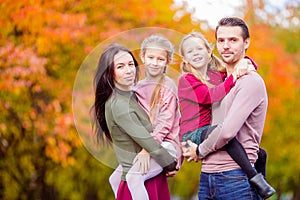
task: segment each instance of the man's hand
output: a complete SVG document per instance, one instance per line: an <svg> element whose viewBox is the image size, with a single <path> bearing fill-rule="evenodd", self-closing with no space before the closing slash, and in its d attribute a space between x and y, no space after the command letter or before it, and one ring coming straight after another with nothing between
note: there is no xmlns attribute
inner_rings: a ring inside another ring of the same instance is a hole
<svg viewBox="0 0 300 200"><path fill-rule="evenodd" d="M198 145L189 140L186 142L182 142L182 146L183 156L188 159L186 160L189 162L193 161L198 162L200 160L202 160L197 156L196 152L196 148L197 150Z"/></svg>
<svg viewBox="0 0 300 200"><path fill-rule="evenodd" d="M150 166L150 155L146 150L142 149L141 152L139 152L135 158L134 157L133 164L137 164L139 167L139 173L140 171L143 175L147 173L148 173Z"/></svg>

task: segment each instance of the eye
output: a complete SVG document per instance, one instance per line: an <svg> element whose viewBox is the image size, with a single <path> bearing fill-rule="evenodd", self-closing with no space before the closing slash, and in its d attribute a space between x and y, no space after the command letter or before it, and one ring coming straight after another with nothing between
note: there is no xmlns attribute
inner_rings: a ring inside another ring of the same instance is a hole
<svg viewBox="0 0 300 200"><path fill-rule="evenodd" d="M217 42L220 43L224 43L224 39L218 39Z"/></svg>

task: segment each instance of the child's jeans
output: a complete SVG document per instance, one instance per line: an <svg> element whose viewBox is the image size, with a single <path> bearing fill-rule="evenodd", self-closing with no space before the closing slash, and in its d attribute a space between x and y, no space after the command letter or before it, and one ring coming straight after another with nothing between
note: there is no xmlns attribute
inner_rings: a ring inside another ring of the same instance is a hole
<svg viewBox="0 0 300 200"><path fill-rule="evenodd" d="M185 142L188 140L190 140L194 143L198 144L198 146L201 142L201 135L203 131L204 130L209 128L210 126L211 125L206 125L200 128L195 130L196 131L189 132L183 135L182 137L182 141Z"/></svg>

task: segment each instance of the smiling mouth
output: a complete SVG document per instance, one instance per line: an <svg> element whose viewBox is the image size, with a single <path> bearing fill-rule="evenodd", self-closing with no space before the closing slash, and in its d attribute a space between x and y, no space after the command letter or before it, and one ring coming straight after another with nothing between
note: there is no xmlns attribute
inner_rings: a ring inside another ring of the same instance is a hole
<svg viewBox="0 0 300 200"><path fill-rule="evenodd" d="M148 68L151 70L155 70L156 71L160 69L160 67L152 67Z"/></svg>
<svg viewBox="0 0 300 200"><path fill-rule="evenodd" d="M125 77L124 80L128 80L129 81L134 79L134 76L129 76L131 77Z"/></svg>
<svg viewBox="0 0 300 200"><path fill-rule="evenodd" d="M193 62L198 62L202 60L202 57L198 57L194 59L193 58Z"/></svg>

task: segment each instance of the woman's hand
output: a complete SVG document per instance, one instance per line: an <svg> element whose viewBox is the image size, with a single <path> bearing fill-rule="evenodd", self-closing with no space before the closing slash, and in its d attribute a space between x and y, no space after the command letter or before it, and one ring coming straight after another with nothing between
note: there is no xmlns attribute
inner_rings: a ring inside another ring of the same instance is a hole
<svg viewBox="0 0 300 200"><path fill-rule="evenodd" d="M198 162L200 160L202 160L197 156L196 151L197 147L198 149L198 145L189 140L186 142L182 142L182 146L183 156L188 159L186 160L189 162L193 161Z"/></svg>
<svg viewBox="0 0 300 200"><path fill-rule="evenodd" d="M140 171L143 175L147 173L148 173L150 166L150 154L144 149L142 149L137 155L134 159L133 162L133 164L137 164L139 167L139 173Z"/></svg>
<svg viewBox="0 0 300 200"><path fill-rule="evenodd" d="M167 171L166 174L167 177L172 177L176 175L179 170L179 169L178 165L177 165L175 170L171 171Z"/></svg>

